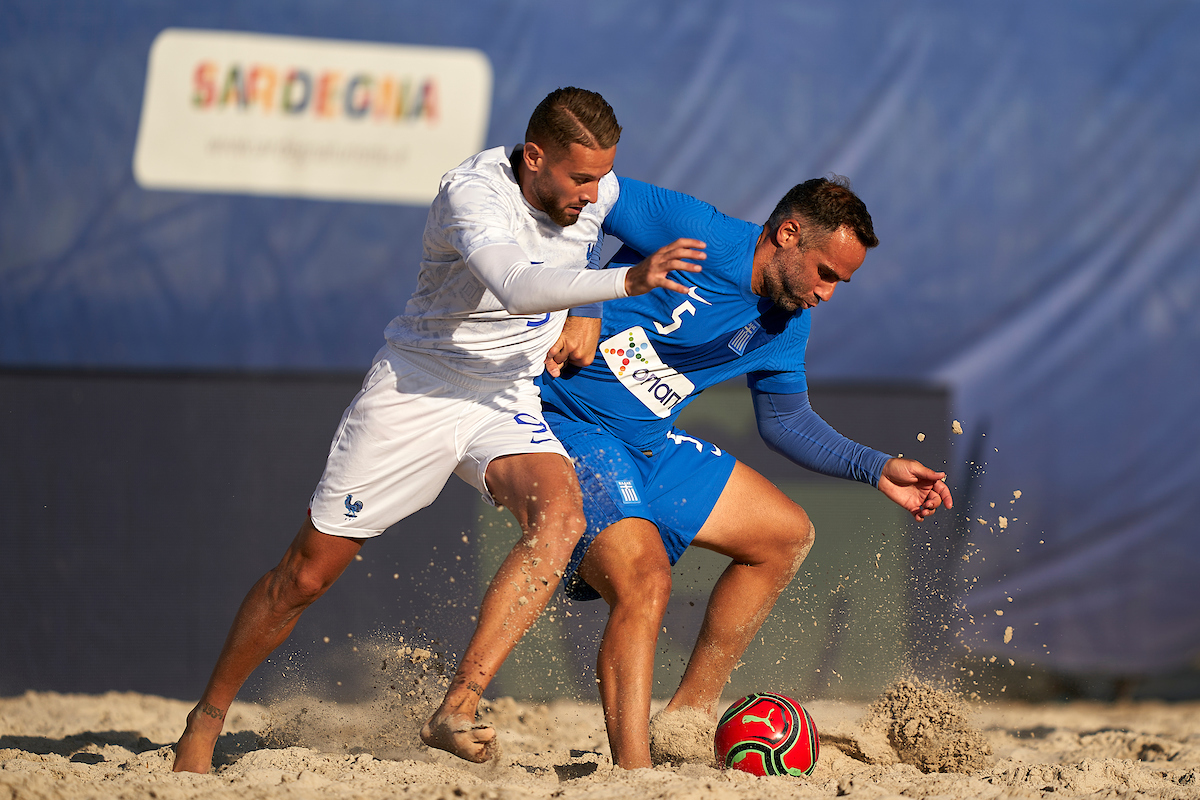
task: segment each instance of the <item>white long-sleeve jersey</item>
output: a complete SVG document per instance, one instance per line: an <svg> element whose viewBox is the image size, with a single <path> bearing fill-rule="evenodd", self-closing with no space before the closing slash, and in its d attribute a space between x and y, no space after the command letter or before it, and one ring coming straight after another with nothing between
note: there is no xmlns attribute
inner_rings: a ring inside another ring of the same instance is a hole
<svg viewBox="0 0 1200 800"><path fill-rule="evenodd" d="M600 180L597 202L585 207L574 224L563 228L525 201L510 164L511 148L498 147L477 154L443 176L438 194L430 208L423 239L424 251L417 286L403 314L392 321L384 333L391 347L420 366L456 384L472 387L506 384L541 373L545 355L561 333L567 307L625 296L625 269L596 270L603 239L601 223L618 198L619 187L611 171Z"/></svg>

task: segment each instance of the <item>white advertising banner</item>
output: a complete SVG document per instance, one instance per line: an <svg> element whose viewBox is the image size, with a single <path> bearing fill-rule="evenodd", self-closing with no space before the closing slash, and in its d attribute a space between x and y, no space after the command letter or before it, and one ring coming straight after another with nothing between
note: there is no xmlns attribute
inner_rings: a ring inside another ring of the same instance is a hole
<svg viewBox="0 0 1200 800"><path fill-rule="evenodd" d="M435 196L442 173L483 148L490 110L492 71L487 57L478 50L317 39L225 31L166 29L157 36L150 51L145 93L133 162L135 179L146 188L426 205Z"/></svg>

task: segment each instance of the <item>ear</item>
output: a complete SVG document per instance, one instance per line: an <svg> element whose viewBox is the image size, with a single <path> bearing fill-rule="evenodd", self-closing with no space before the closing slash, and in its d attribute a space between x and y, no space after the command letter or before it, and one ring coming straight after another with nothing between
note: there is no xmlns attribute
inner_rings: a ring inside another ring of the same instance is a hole
<svg viewBox="0 0 1200 800"><path fill-rule="evenodd" d="M546 160L546 154L542 147L533 142L525 142L523 146L523 162L527 169L532 172L536 172L544 167Z"/></svg>
<svg viewBox="0 0 1200 800"><path fill-rule="evenodd" d="M774 237L776 245L781 248L792 247L797 246L801 238L801 232L799 224L796 220L787 217L774 232Z"/></svg>

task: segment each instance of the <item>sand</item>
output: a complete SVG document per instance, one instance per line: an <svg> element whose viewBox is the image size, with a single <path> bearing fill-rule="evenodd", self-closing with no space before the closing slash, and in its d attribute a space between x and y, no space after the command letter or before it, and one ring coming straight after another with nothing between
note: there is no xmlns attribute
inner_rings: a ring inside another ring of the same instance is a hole
<svg viewBox="0 0 1200 800"><path fill-rule="evenodd" d="M132 693L89 695L34 693L0 699L0 797L47 800L129 798L432 798L482 800L537 798L605 800L727 800L733 798L1200 798L1200 704L1133 703L1110 705L1083 702L1049 705L1002 703L965 704L954 695L914 681L898 681L873 703L804 702L822 732L821 758L811 778L762 778L692 763L629 771L612 768L599 707L563 699L548 705L523 704L504 697L489 703L485 717L499 729L502 745L497 761L475 766L419 745L413 720L422 714L437 681L400 683L385 668L380 693L363 702L335 703L298 695L263 705L237 703L230 711L211 775L172 774L173 743L191 703Z"/></svg>

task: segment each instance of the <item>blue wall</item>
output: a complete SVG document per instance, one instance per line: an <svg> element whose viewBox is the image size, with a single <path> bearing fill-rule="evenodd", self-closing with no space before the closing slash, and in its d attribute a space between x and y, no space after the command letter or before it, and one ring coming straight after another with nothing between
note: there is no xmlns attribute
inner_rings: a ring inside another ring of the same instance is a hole
<svg viewBox="0 0 1200 800"><path fill-rule="evenodd" d="M606 3L583 10L548 2L425 3L396 0L172 3L8 0L0 15L0 367L226 368L343 370L364 368L414 283L424 208L143 190L131 169L150 43L167 26L477 48L491 59L495 81L488 145L516 143L532 107L550 88L577 83L604 93L625 125L617 171L697 195L731 214L761 222L783 191L802 179L831 172L848 175L871 210L882 242L853 281L815 315L809 369L817 379L924 381L950 387L962 426L949 467L975 521L974 558L962 567L973 646L1066 669L1122 673L1168 671L1200 656L1199 450L1200 358L1200 4L1178 0L980 0L972 2L705 0ZM922 457L914 429L911 456Z"/></svg>

